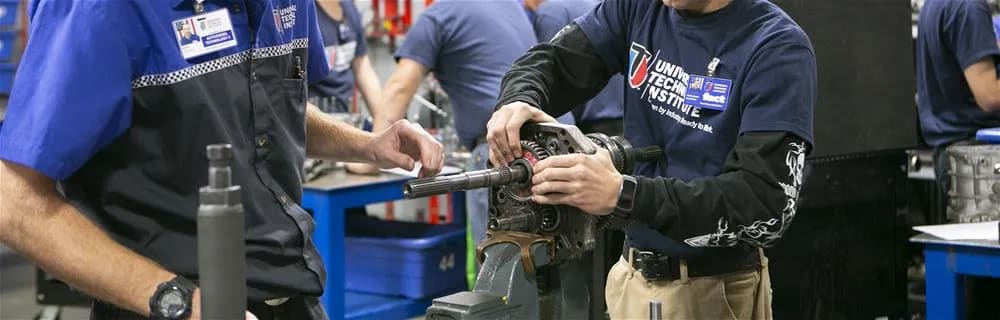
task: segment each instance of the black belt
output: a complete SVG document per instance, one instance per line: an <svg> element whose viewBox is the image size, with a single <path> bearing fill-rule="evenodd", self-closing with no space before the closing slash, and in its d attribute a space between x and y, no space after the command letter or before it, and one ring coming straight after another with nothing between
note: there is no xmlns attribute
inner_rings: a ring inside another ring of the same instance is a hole
<svg viewBox="0 0 1000 320"><path fill-rule="evenodd" d="M757 250L740 250L733 248L719 254L711 254L689 259L676 258L650 251L643 251L626 245L623 252L623 258L630 262L633 268L641 272L644 278L649 281L669 281L681 279L681 265L686 265L688 277L700 277L713 276L731 273L756 270L761 266L760 256Z"/></svg>

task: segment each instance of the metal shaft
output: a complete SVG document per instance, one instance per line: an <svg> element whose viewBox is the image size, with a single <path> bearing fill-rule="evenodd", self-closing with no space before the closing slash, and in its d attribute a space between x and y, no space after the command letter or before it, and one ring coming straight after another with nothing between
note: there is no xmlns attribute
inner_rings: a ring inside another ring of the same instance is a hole
<svg viewBox="0 0 1000 320"><path fill-rule="evenodd" d="M206 319L241 319L245 317L247 291L246 283L245 258L244 212L241 204L240 187L232 185L232 176L230 166L232 159L232 146L227 145L211 145L207 147L208 158L210 162L208 185L200 189L200 203L197 215L197 233L199 284L201 291L201 318Z"/></svg>
<svg viewBox="0 0 1000 320"><path fill-rule="evenodd" d="M502 167L463 173L453 175L424 178L411 180L404 185L403 195L408 199L418 198L448 193L458 191L505 185L511 183L518 183L525 182L530 176L530 168L524 165L516 164L510 167Z"/></svg>
<svg viewBox="0 0 1000 320"><path fill-rule="evenodd" d="M651 300L649 303L649 320L662 320L662 305L661 301L657 300Z"/></svg>

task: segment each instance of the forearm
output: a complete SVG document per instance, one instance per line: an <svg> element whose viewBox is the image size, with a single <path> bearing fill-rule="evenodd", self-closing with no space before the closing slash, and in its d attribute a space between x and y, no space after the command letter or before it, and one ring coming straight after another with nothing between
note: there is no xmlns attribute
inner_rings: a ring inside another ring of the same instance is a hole
<svg viewBox="0 0 1000 320"><path fill-rule="evenodd" d="M118 244L61 197L55 190L54 184L32 182L24 177L28 175L41 175L22 167L0 161L0 194L4 195L0 203L0 241L31 260L42 269L74 287L96 298L144 315L149 315L148 300L154 293L158 284L170 280L174 275L151 261Z"/></svg>
<svg viewBox="0 0 1000 320"><path fill-rule="evenodd" d="M365 147L373 138L373 134L364 131L337 120L325 114L310 103L307 107L306 123L307 129L307 141L306 150L307 156L311 158L351 162L370 162L372 158Z"/></svg>
<svg viewBox="0 0 1000 320"><path fill-rule="evenodd" d="M518 101L524 102L539 108L553 116L558 116L570 111L577 106L589 100L602 90L613 73L607 66L578 26L574 24L550 42L537 45L516 61L503 79L501 86L501 92L497 107Z"/></svg>
<svg viewBox="0 0 1000 320"><path fill-rule="evenodd" d="M398 64L396 69L387 82L382 95L382 103L378 110L373 110L374 126L376 130L384 129L393 123L404 118L406 111L418 88L421 80L426 75L427 71L425 67L414 61L407 59L402 59Z"/></svg>
<svg viewBox="0 0 1000 320"><path fill-rule="evenodd" d="M379 79L373 68L367 55L356 58L353 62L354 66L357 86L370 112L374 115L374 110L380 109L382 87Z"/></svg>
<svg viewBox="0 0 1000 320"><path fill-rule="evenodd" d="M741 241L757 246L769 246L787 230L795 213L799 190L802 183L802 172L807 144L801 139L791 134L780 132L746 133L741 137L726 163L723 174L715 177L687 182L672 178L638 178L633 218L659 230L669 237L696 247L732 247Z"/></svg>

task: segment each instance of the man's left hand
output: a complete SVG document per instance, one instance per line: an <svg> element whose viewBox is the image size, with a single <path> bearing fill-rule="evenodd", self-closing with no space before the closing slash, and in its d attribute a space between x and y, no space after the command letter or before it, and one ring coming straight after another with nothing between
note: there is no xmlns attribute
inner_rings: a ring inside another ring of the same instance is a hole
<svg viewBox="0 0 1000 320"><path fill-rule="evenodd" d="M550 205L567 205L575 207L591 215L606 215L612 212L616 207L622 183L622 176L615 168L607 151L599 148L597 153L592 155L580 154L570 154L550 157L537 163L534 167L532 194L532 199L535 203Z"/></svg>
<svg viewBox="0 0 1000 320"><path fill-rule="evenodd" d="M443 146L428 133L419 126L411 123L406 120L399 120L375 136L367 145L366 149L373 164L381 168L393 168L397 167L407 170L413 170L416 161L421 161L420 177L426 177L436 175L442 169L444 160Z"/></svg>

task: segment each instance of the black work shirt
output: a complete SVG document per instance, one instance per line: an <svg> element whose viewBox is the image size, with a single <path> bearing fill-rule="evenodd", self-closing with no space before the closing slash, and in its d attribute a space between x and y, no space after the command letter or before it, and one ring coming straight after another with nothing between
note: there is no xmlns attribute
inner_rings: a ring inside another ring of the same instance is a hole
<svg viewBox="0 0 1000 320"><path fill-rule="evenodd" d="M232 47L185 60L181 52L177 24L193 17L193 0L126 1L122 0L67 1L61 0L33 0L29 5L30 37L13 90L6 122L0 133L0 159L27 166L60 181L66 197L120 243L173 272L197 279L196 215L199 187L207 184L206 144L229 143L234 147L233 183L241 186L246 219L247 273L250 299L254 301L293 295L321 295L325 276L323 265L311 239L315 221L299 206L302 194L300 178L305 151L305 109L306 83L324 78L327 73L313 0L206 0L205 13L227 8L233 28L230 35L238 43ZM201 34L201 42L213 41L211 35Z"/></svg>

